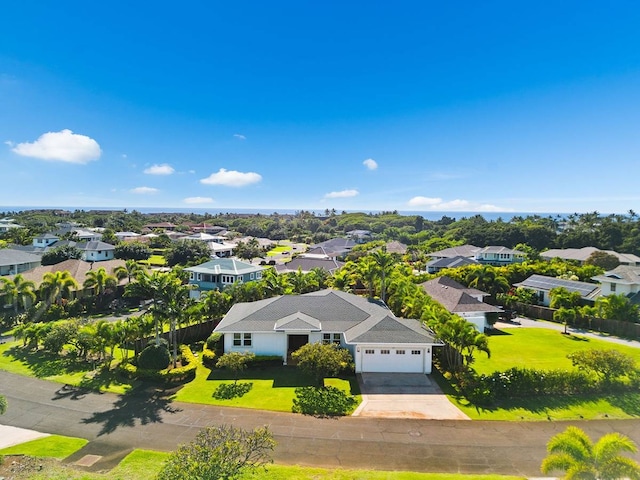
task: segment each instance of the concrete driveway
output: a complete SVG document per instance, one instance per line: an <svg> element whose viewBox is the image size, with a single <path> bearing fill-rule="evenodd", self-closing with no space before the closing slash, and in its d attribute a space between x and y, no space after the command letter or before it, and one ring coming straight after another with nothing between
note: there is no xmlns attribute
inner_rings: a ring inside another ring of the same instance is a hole
<svg viewBox="0 0 640 480"><path fill-rule="evenodd" d="M408 373L363 373L358 375L358 379L362 396L362 403L352 415L357 416L383 418L413 418L447 420L469 420L469 417L452 404L442 392L435 381L431 379L428 375Z"/></svg>

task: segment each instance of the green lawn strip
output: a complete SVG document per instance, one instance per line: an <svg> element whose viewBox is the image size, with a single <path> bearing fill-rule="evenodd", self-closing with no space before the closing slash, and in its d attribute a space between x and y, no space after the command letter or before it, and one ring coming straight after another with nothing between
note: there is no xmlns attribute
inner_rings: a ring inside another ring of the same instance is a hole
<svg viewBox="0 0 640 480"><path fill-rule="evenodd" d="M78 450L88 443L88 440L80 438L60 436L58 435L51 435L17 445L5 448L0 450L0 455L26 455L36 457L47 457L59 459L64 459Z"/></svg>
<svg viewBox="0 0 640 480"><path fill-rule="evenodd" d="M243 396L230 399L217 399L213 397L213 393L220 384L234 382L233 377L228 371L216 369L211 370L199 364L195 379L179 390L173 398L178 401L206 404L291 412L296 388L311 385L311 379L305 374L295 367L284 367L258 368L249 369L241 374L238 382L243 383L249 382L253 384L251 390ZM361 400L355 379L328 378L324 383L328 386L332 386L357 396L358 402Z"/></svg>
<svg viewBox="0 0 640 480"><path fill-rule="evenodd" d="M477 407L458 394L447 381L435 371L433 376L452 402L472 419L490 420L525 421L599 419L605 418L616 419L636 418L640 416L640 394L631 392L602 395L547 396L500 400L490 409ZM476 360L473 365L477 372L489 374L495 371L503 371L515 366L545 370L574 368L566 357L569 353L582 349L615 349L630 355L640 364L640 349L572 334L568 336L556 331L534 328L504 329L504 334L492 335L489 341L491 352L491 359L481 353L476 355Z"/></svg>
<svg viewBox="0 0 640 480"><path fill-rule="evenodd" d="M73 358L48 353L41 349L36 351L28 348L23 348L20 340L0 345L0 369L16 374L48 380L64 384L83 386L88 389L106 391L119 394L126 393L132 386L131 382L118 380L113 372L93 371L94 364L77 360ZM120 349L116 349L115 354L118 360L122 353Z"/></svg>
<svg viewBox="0 0 640 480"><path fill-rule="evenodd" d="M163 463L169 455L169 453L155 451L136 449L126 456L118 465L102 478L107 478L115 480L143 479L154 478L160 470Z"/></svg>
<svg viewBox="0 0 640 480"><path fill-rule="evenodd" d="M573 369L571 362L567 357L568 354L578 350L589 349L614 349L632 356L640 365L640 348L636 348L587 337L577 334L565 335L558 331L538 328L511 328L502 330L503 334L491 335L489 339L490 359L484 353L476 352L473 367L478 373L490 374L496 371L503 371L515 366L547 370L556 369Z"/></svg>
<svg viewBox="0 0 640 480"><path fill-rule="evenodd" d="M311 467L291 466L274 464L267 466L267 471L259 470L252 473L246 473L241 476L241 480L287 480L291 479L304 480L314 480L318 479L333 480L353 480L357 479L368 480L490 480L523 480L523 477L494 475L474 475L452 474L425 473L401 471L352 470L344 469L327 469Z"/></svg>

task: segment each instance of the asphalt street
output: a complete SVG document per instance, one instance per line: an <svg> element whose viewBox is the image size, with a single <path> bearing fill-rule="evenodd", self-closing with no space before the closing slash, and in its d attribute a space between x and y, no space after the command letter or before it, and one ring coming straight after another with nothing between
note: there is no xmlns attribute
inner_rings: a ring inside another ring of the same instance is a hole
<svg viewBox="0 0 640 480"><path fill-rule="evenodd" d="M0 420L2 424L50 433L87 438L90 442L76 457L89 453L105 456L96 466L109 469L134 448L169 451L194 438L199 429L214 424L231 424L244 428L268 425L277 442L274 458L277 463L306 465L333 468L337 467L460 473L494 473L537 476L547 440L570 424L577 424L595 439L611 431L621 432L640 444L640 420L609 420L577 422L502 422L345 417L337 419L324 419L294 414L219 407L173 402L168 399L165 392L149 389L122 396L85 392L63 388L62 384L18 376L0 370L0 392L7 397L9 408Z"/></svg>

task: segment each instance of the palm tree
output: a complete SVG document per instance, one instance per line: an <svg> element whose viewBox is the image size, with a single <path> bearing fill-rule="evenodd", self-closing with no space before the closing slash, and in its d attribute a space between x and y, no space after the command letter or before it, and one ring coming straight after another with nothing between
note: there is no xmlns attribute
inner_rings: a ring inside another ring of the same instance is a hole
<svg viewBox="0 0 640 480"><path fill-rule="evenodd" d="M395 262L394 256L386 252L386 247L383 246L379 249L373 252L371 255L377 267L377 272L380 277L381 283L381 298L382 302L385 302L386 276L389 275L392 269Z"/></svg>
<svg viewBox="0 0 640 480"><path fill-rule="evenodd" d="M118 280L128 279L127 283L131 283L132 278L134 278L143 268L135 260L129 259L131 260L126 260L125 265L121 265L117 267L113 270L113 274L115 275Z"/></svg>
<svg viewBox="0 0 640 480"><path fill-rule="evenodd" d="M375 281L378 276L377 271L377 265L374 259L370 257L363 257L357 266L356 274L363 284L368 287L369 298L373 298L374 294L374 287Z"/></svg>
<svg viewBox="0 0 640 480"><path fill-rule="evenodd" d="M102 304L105 295L108 290L116 288L119 280L114 276L108 274L104 268L100 268L96 270L91 270L86 273L86 278L83 284L84 288L93 290L98 300L98 304Z"/></svg>
<svg viewBox="0 0 640 480"><path fill-rule="evenodd" d="M269 268L264 272L260 282L261 284L266 298L285 294L291 291L292 287L290 283L287 275L278 274L274 268Z"/></svg>
<svg viewBox="0 0 640 480"><path fill-rule="evenodd" d="M42 283L40 285L40 297L50 305L55 302L57 305L61 305L63 299L68 299L72 297L74 292L79 288L79 285L71 275L70 272L65 270L65 271L48 272L44 274Z"/></svg>
<svg viewBox="0 0 640 480"><path fill-rule="evenodd" d="M468 273L465 279L469 287L473 287L487 292L494 296L497 293L503 293L507 292L509 288L509 284L505 277L499 274L497 270L493 267L488 265L484 265L479 268L474 269Z"/></svg>
<svg viewBox="0 0 640 480"><path fill-rule="evenodd" d="M617 479L640 479L640 465L628 457L621 455L622 452L637 453L637 447L633 441L624 435L616 432L604 435L594 444L584 431L574 426L570 426L564 431L551 438L547 445L548 456L543 460L541 467L542 473L547 474L553 471L566 471L565 479L612 480Z"/></svg>
<svg viewBox="0 0 640 480"><path fill-rule="evenodd" d="M22 302L23 309L28 309L28 301L35 302L36 296L34 292L35 286L34 282L25 280L22 274L17 274L13 279L5 278L0 278L0 295L4 295L7 301L13 304L14 312L16 315L18 312L18 304Z"/></svg>

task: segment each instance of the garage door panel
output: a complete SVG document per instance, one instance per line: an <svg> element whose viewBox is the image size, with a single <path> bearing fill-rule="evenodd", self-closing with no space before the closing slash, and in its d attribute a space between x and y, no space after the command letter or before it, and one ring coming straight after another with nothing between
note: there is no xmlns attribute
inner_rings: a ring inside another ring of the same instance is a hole
<svg viewBox="0 0 640 480"><path fill-rule="evenodd" d="M424 349L401 349L379 348L364 348L362 355L362 366L361 370L364 372L387 372L410 373L423 373Z"/></svg>

